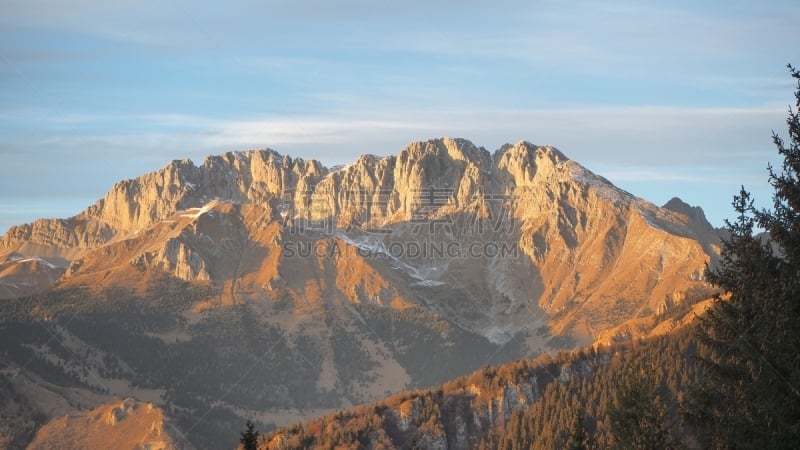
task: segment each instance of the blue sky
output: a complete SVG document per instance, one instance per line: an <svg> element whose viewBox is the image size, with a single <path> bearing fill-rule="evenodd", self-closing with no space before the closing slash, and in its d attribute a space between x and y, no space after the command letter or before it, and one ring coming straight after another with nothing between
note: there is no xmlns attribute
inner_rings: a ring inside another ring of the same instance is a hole
<svg viewBox="0 0 800 450"><path fill-rule="evenodd" d="M62 0L0 0L0 234L9 226L42 217L70 217L102 196L116 181L158 169L171 160L188 157L199 163L206 154L265 147L295 156L318 158L327 166L349 162L362 153L393 154L411 141L443 136L464 137L492 151L505 143L523 140L552 146L628 191L661 205L674 195L703 208L715 226L731 215L731 197L743 183L765 206L770 200L765 165L778 160L770 139L772 129L782 134L793 88L785 63L800 64L796 35L800 1L491 1L317 1L189 2Z"/></svg>

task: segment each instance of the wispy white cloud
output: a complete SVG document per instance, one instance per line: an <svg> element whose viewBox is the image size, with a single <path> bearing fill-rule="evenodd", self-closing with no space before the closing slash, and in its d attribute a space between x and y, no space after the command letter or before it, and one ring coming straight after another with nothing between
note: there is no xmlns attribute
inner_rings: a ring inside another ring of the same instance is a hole
<svg viewBox="0 0 800 450"><path fill-rule="evenodd" d="M388 35L385 43L396 49L410 49L448 57L475 58L487 61L514 61L528 70L541 71L531 73L532 82L541 74L566 73L583 75L587 81L598 76L620 79L637 79L646 77L653 81L667 79L672 83L695 85L699 77L706 78L705 87L712 88L720 80L731 87L738 87L743 80L749 85L755 54L775 65L776 76L785 60L799 55L784 54L776 42L790 41L795 32L793 23L783 18L800 15L800 2L770 2L764 7L754 4L742 11L741 5L720 4L715 7L692 3L681 6L668 2L617 1L613 2L580 1L567 7L561 2L536 2L517 12L508 25L484 34L468 27L452 29L445 27L419 30L412 35Z"/></svg>
<svg viewBox="0 0 800 450"><path fill-rule="evenodd" d="M76 32L181 51L245 48L278 49L313 43L318 50L338 48L419 51L493 60L509 59L551 70L563 67L590 72L614 70L617 76L622 72L644 70L654 62L667 68L677 62L697 61L713 51L715 58L737 59L755 49L769 51L768 45L780 36L790 39L794 32L793 24L784 17L800 14L797 2L770 1L752 5L718 2L715 7L689 3L680 6L670 3L620 0L612 2L578 1L565 6L563 2L546 1L536 2L511 1L497 2L433 2L413 1L400 4L354 0L342 2L300 1L235 2L224 7L208 2L101 1L89 0L66 2L50 0L6 1L0 23L9 27ZM267 55L260 63L269 65L303 62L303 58ZM681 75L683 68L675 65L672 75Z"/></svg>
<svg viewBox="0 0 800 450"><path fill-rule="evenodd" d="M602 170L602 176L619 183L660 183L664 182L675 183L730 185L760 183L764 181L764 171L762 170L757 174L744 172L737 170L723 170L719 167L714 168L707 166L699 167L695 166L673 167L640 167L618 166L607 170ZM762 169L766 166L758 168Z"/></svg>
<svg viewBox="0 0 800 450"><path fill-rule="evenodd" d="M444 135L464 136L492 150L507 142L526 139L539 144L555 145L578 160L597 160L609 163L681 165L687 161L702 165L724 166L739 164L742 157L758 155L757 149L769 147L769 130L781 128L786 113L782 106L722 108L645 106L587 106L583 107L540 109L441 109L376 111L362 112L358 110L299 116L268 116L241 120L194 115L164 113L110 117L85 114L63 116L41 113L38 117L52 117L49 121L41 121L35 142L43 148L58 148L60 143L70 147L82 146L104 152L113 141L114 147L147 149L154 147L175 146L175 151L185 148L217 149L248 148L267 146L278 148L314 144L321 148L362 150L394 139L401 145L411 140ZM109 122L127 124L111 128L123 130L76 134L69 132L69 125L90 130L95 123L103 124L97 129L107 129ZM2 148L10 149L12 137L6 136ZM386 152L396 151L399 147L382 149ZM341 158L353 156L346 151ZM737 158L729 158L735 151ZM141 129L148 132L129 131Z"/></svg>

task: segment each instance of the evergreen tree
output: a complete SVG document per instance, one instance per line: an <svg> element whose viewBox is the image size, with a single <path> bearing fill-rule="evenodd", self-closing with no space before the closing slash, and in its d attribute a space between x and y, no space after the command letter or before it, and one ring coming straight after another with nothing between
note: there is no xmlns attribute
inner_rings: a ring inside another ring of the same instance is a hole
<svg viewBox="0 0 800 450"><path fill-rule="evenodd" d="M257 444L259 433L255 428L254 423L250 420L246 420L246 429L241 433L240 442L242 446L243 450L257 450Z"/></svg>
<svg viewBox="0 0 800 450"><path fill-rule="evenodd" d="M666 418L666 408L658 393L657 386L653 380L643 374L639 375L629 371L617 388L615 405L610 410L613 437L617 448L627 450L671 449L676 447Z"/></svg>
<svg viewBox="0 0 800 450"><path fill-rule="evenodd" d="M797 80L795 108L788 108L789 144L773 132L773 140L783 160L781 171L768 167L770 183L774 189L773 209L756 210L749 193L743 187L732 203L737 214L735 222L727 222L728 237L723 242L721 263L715 269L707 269L708 280L723 289L728 297L717 297L712 308L700 318L699 339L710 349L710 356L702 360L707 378L692 395L687 405L686 416L695 429L698 442L705 448L795 448L800 440L800 332L800 242L800 119L797 112L800 107L800 73L789 65L791 76ZM767 232L761 236L753 235L757 226Z"/></svg>
<svg viewBox="0 0 800 450"><path fill-rule="evenodd" d="M572 422L570 428L564 448L566 450L587 450L594 447L593 442L586 428L584 411L578 410L573 416Z"/></svg>

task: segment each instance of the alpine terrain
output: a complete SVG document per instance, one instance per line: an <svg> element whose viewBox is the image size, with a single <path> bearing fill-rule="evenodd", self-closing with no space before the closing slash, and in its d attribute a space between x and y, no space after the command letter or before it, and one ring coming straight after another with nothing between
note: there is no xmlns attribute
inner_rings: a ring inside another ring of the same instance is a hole
<svg viewBox="0 0 800 450"><path fill-rule="evenodd" d="M43 448L60 440L89 448L102 436L131 436L115 448L152 444L151 448L228 448L236 446L235 433L249 417L263 429L290 424L414 388L427 388L487 366L591 344L600 348L669 331L689 321L712 292L704 277L705 265L719 258L719 235L700 211L676 198L660 207L620 189L553 148L524 142L504 146L492 153L464 139L442 138L411 143L394 156L365 155L348 165L328 168L315 161L289 157L268 149L207 156L201 164L179 159L154 172L115 184L104 197L72 218L39 220L10 228L0 242L0 446ZM520 368L518 392L497 395L518 398L533 396L538 386L532 380L549 362ZM425 407L425 396L407 396L395 402L410 411ZM465 378L446 392L461 392L474 383ZM565 373L568 381L582 366L576 362Z"/></svg>

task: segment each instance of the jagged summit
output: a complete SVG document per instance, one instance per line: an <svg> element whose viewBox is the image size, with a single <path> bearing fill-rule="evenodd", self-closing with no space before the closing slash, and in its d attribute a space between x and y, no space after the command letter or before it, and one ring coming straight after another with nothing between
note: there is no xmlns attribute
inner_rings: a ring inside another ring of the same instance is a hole
<svg viewBox="0 0 800 450"><path fill-rule="evenodd" d="M202 164L196 165L189 159L174 160L160 170L116 183L104 198L67 221L48 220L12 227L0 241L0 249L11 249L21 241L63 250L69 248L91 248L109 241L115 236L143 228L183 209L202 206L208 201L215 198L237 202L265 202L275 197L294 195L295 209L302 213L309 194L316 190L391 190L392 205L380 212L405 221L409 215L407 192L432 186L455 191L454 197L461 206L471 196L483 194L489 188L507 193L517 187L529 187L539 181L554 183L554 172L570 173L574 181L603 188L614 187L611 183L587 170L556 149L548 146L537 146L526 141L504 145L493 154L465 139L442 138L411 142L395 156L364 155L352 163L329 170L318 161L286 156L270 149L230 152L205 158ZM86 229L82 237L69 235L64 229ZM335 214L347 208L346 202L338 201L333 204Z"/></svg>
<svg viewBox="0 0 800 450"><path fill-rule="evenodd" d="M438 270L436 278L413 281L428 286L441 286L447 276L460 280L477 267L502 275L487 277L487 285L469 287L461 304L451 315L463 326L503 340L528 323L512 312L534 300L540 317L589 299L595 299L597 310L610 295L631 302L647 298L660 301L700 275L706 261L715 257L715 233L700 210L674 200L661 208L621 190L552 147L535 145L526 141L505 145L491 153L467 140L444 137L411 143L392 156L363 155L350 164L329 170L318 161L287 156L270 149L232 152L206 157L200 166L187 159L173 161L157 171L117 183L101 200L73 218L62 220L42 220L12 228L0 240L0 249L38 257L58 257L71 263L63 283L89 282L91 274L116 261L121 270L161 271L183 280L221 286L241 271L229 269L236 259L216 250L222 240L253 241L254 229L270 230L278 236L258 238L274 242L293 237L278 231L290 223L309 220L327 224L327 232L350 233L345 240L361 246L356 230L379 229L396 241L414 240L504 242L516 245L523 258L513 261L478 259L426 261L423 268L413 261L400 262L404 276ZM563 324L592 337L592 326L566 320ZM640 272L641 267L653 267L653 274ZM428 237L418 235L423 230L434 234Z"/></svg>
<svg viewBox="0 0 800 450"><path fill-rule="evenodd" d="M478 194L478 186L489 185L487 178L499 173L501 189L506 184L528 185L542 159L536 160L533 154L547 155L551 166L568 160L562 153L550 147L538 147L523 140L515 145L506 144L493 155L465 139L451 139L447 137L410 143L395 156L378 157L366 155L352 163L334 170L326 168L318 161L286 156L270 149L230 152L205 158L202 164L196 165L189 159L174 160L160 170L116 183L103 199L67 221L48 220L12 227L0 241L0 249L10 249L21 242L49 247L67 258L74 252L69 250L92 248L110 241L116 236L141 229L181 210L193 207L201 207L208 201L215 198L237 202L264 202L276 197L291 196L296 210L302 212L311 192L319 186L320 190L392 190L392 205L379 212L404 220L408 219L410 205L407 192L430 186L458 190L456 197L462 200ZM335 201L336 213L349 206ZM333 181L320 183L334 173L339 174ZM462 181L467 181L476 186L462 185ZM70 234L75 230L80 236Z"/></svg>
<svg viewBox="0 0 800 450"><path fill-rule="evenodd" d="M504 144L491 155L495 161L509 151L514 152L531 152L540 151L548 156L552 160L558 162L563 162L570 159L557 149L548 145L540 146L525 140L519 140L516 144L506 143Z"/></svg>
<svg viewBox="0 0 800 450"><path fill-rule="evenodd" d="M688 204L681 199L677 197L673 197L666 203L662 207L685 215L690 216L696 219L706 220L704 212L701 207L697 206L693 206Z"/></svg>
<svg viewBox="0 0 800 450"><path fill-rule="evenodd" d="M156 171L116 183L103 198L73 218L38 221L13 227L0 240L0 297L11 298L37 293L34 298L0 302L11 318L25 317L32 325L24 331L0 326L0 335L14 350L2 354L25 372L32 353L77 378L72 385L95 385L116 399L131 396L138 385L157 399L163 391L164 411L198 424L197 411L243 407L284 426L307 411L361 404L412 386L430 386L483 366L598 341L605 344L647 335L670 317L682 318L708 290L703 278L705 264L718 256L718 238L700 210L674 199L662 208L620 189L552 147L521 141L490 152L464 139L440 138L410 143L392 156L363 155L347 165L328 168L317 161L294 158L268 149L210 155L197 164L188 159L175 160ZM67 396L71 406L91 397L53 386L54 397ZM64 420L56 419L36 440L63 429ZM65 422L91 428L98 423L77 419ZM218 424L226 435L242 422ZM251 377L242 377L242 367L256 367ZM18 376L14 385L26 390L25 377ZM218 432L197 427L206 436Z"/></svg>
<svg viewBox="0 0 800 450"><path fill-rule="evenodd" d="M451 160L474 164L480 167L485 167L491 164L490 153L482 147L478 147L468 140L459 138L454 139L445 137L423 141L412 142L403 149L398 156L400 163L405 165L408 161L419 160L435 156Z"/></svg>

